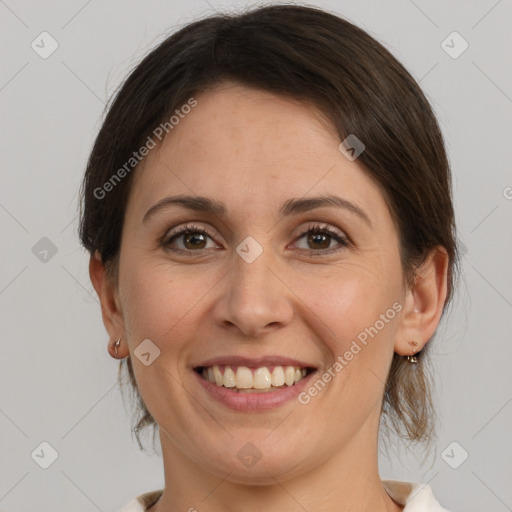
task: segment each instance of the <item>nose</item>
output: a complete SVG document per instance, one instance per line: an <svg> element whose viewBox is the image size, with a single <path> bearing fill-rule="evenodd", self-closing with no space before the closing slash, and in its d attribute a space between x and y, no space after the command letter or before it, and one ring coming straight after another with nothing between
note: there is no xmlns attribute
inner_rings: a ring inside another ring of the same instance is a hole
<svg viewBox="0 0 512 512"><path fill-rule="evenodd" d="M252 262L248 262L236 254L233 266L224 279L224 288L215 308L216 323L225 329L229 329L240 335L253 338L261 337L271 331L289 325L293 316L293 294L280 274L276 258L271 254L271 250L264 250L262 254Z"/></svg>

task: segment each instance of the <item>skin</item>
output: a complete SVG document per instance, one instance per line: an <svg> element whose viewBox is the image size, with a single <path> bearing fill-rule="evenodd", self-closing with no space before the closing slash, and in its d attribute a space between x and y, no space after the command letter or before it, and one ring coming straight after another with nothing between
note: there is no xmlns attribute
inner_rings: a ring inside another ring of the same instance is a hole
<svg viewBox="0 0 512 512"><path fill-rule="evenodd" d="M378 428L384 385L394 352L405 356L414 353L410 341L418 342L417 351L434 335L446 297L448 257L442 247L432 251L412 288L405 287L399 256L398 235L381 190L357 160L351 162L337 149L340 141L330 124L311 106L229 82L197 96L198 105L181 121L159 147L151 151L136 172L124 222L117 283L109 281L98 253L90 259L90 276L102 304L103 320L112 340L122 338L118 357L131 355L138 386L147 407L159 425L166 483L164 493L151 512L197 509L202 512L324 510L378 512L403 510L384 490L378 472ZM278 354L310 362L321 374L346 352L359 333L376 322L397 301L402 310L305 406L294 400L266 413L235 412L214 401L199 385L191 368L206 359L225 354L256 356ZM371 226L348 211L329 206L283 218L277 210L284 200L334 193L357 204L369 216ZM228 212L225 218L172 206L141 222L146 211L163 197L181 194L202 195L224 202ZM165 248L158 243L170 229L190 222L207 228L212 236L187 243L181 235ZM311 224L330 227L351 240L346 248L327 235L326 244L300 236ZM147 367L132 354L140 342L148 337L162 353ZM262 246L263 253L249 265L235 250L250 235ZM261 459L251 468L244 467L236 453L249 441L261 452ZM172 247L190 251L186 256L172 252Z"/></svg>

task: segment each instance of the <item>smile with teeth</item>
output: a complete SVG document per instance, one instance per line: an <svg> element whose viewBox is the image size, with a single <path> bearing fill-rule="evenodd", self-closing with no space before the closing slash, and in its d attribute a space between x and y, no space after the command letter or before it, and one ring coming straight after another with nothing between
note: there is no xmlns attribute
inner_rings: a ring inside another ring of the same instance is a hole
<svg viewBox="0 0 512 512"><path fill-rule="evenodd" d="M265 392L278 390L286 386L292 386L296 383L300 382L308 373L308 369L294 366L259 367L254 369L244 366L233 367L229 365L216 365L209 367L201 367L197 369L202 377L210 382L214 383L218 386L229 388L237 392Z"/></svg>

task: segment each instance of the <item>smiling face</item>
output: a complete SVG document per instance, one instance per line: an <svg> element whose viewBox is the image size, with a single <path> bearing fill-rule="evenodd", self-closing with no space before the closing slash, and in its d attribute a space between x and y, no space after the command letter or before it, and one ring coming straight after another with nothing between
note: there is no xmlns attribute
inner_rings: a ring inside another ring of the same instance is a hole
<svg viewBox="0 0 512 512"><path fill-rule="evenodd" d="M196 97L198 104L136 171L124 222L120 254L117 303L141 396L164 434L161 439L176 456L204 470L240 482L274 482L269 473L276 478L303 474L349 451L356 461L369 451L374 456L382 397L401 316L392 305L402 304L405 295L397 232L380 188L356 160L351 162L338 150L339 140L331 126L312 108L269 93L225 83ZM254 368L296 365L314 369L299 383L277 392L242 394L206 381L196 370L219 363L221 373L226 362ZM159 348L161 354L146 367L132 352L146 338ZM202 196L212 203L170 203L146 212L167 197ZM323 196L340 197L345 203L315 205L309 200ZM331 380L316 393L307 391L330 370ZM244 464L243 456L247 450L262 460L250 468ZM288 389L297 386L310 397L307 404ZM205 210L204 204L223 206L212 213ZM188 225L192 232L174 236ZM352 349L353 358L345 356Z"/></svg>

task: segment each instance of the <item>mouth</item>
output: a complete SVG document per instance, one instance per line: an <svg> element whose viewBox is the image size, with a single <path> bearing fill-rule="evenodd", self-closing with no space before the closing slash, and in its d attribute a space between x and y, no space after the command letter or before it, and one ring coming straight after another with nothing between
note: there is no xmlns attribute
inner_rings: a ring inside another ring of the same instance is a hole
<svg viewBox="0 0 512 512"><path fill-rule="evenodd" d="M262 366L255 367L240 365L215 364L208 366L197 366L193 370L204 380L215 385L220 388L226 388L235 393L270 393L293 387L314 372L316 368L305 366L286 365Z"/></svg>

